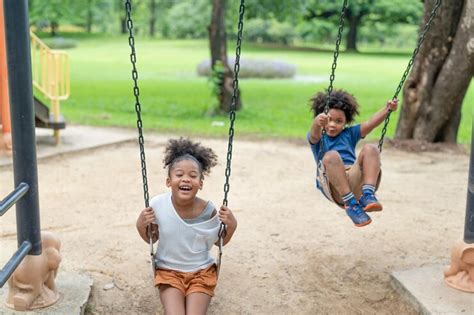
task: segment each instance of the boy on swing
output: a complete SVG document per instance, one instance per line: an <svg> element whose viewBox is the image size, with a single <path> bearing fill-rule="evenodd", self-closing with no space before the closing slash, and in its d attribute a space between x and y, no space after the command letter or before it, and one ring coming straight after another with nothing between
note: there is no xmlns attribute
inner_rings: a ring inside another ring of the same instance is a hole
<svg viewBox="0 0 474 315"><path fill-rule="evenodd" d="M318 188L326 198L340 206L345 208L347 214L357 227L361 227L371 223L371 219L366 212L381 211L383 207L374 195L379 185L381 177L381 171L380 152L376 146L369 144L363 146L358 156L356 156L355 147L359 140L365 137L375 128L383 122L389 110L396 111L398 103L396 99L388 101L384 107L376 113L367 121L353 125L354 117L359 114L358 108L359 106L354 96L343 90L335 90L331 93L328 105L329 109L328 114L324 113L328 93L320 92L311 99L311 108L314 115L314 119L307 137L315 159L319 167L316 183Z"/></svg>

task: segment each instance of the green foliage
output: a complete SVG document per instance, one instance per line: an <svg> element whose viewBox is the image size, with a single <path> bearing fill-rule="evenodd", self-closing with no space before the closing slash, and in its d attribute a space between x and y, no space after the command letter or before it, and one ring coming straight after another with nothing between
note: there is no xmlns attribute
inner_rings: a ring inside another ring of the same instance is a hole
<svg viewBox="0 0 474 315"><path fill-rule="evenodd" d="M217 60L211 70L211 74L208 78L209 82L211 86L211 90L212 94L217 100L221 93L221 88L224 82L224 74L225 68L223 63L221 60Z"/></svg>
<svg viewBox="0 0 474 315"><path fill-rule="evenodd" d="M35 0L29 2L29 17L30 23L35 25L39 28L48 27L53 23L60 23L73 20L75 17L73 8L74 6L74 1L70 0L55 0L41 1Z"/></svg>
<svg viewBox="0 0 474 315"><path fill-rule="evenodd" d="M207 36L207 26L209 25L211 16L211 7L209 1L205 0L196 0L194 1L186 1L175 4L168 12L167 21L167 27L170 37L175 38L181 38L185 39L190 38L203 38Z"/></svg>
<svg viewBox="0 0 474 315"><path fill-rule="evenodd" d="M303 40L307 42L318 43L335 43L336 34L334 24L329 21L325 20L310 20L298 24L297 31L300 35Z"/></svg>
<svg viewBox="0 0 474 315"><path fill-rule="evenodd" d="M265 43L276 43L285 45L315 43L319 45L333 44L336 32L342 2L330 0L259 0L246 3L244 34L246 40ZM148 36L150 27L150 19L154 13L156 18L155 25L157 37L174 38L207 38L207 30L211 17L211 1L207 0L184 1L180 0L134 0L132 13L134 21L134 34ZM50 26L52 22L62 26L72 25L86 30L89 23L94 33L117 34L121 32L125 15L124 0L30 0L30 22L40 28ZM407 47L413 44L412 36L407 37L397 31L404 28L399 23L406 23L418 27L423 11L423 4L419 1L396 0L390 1L360 0L350 0L349 5L350 14L362 14L359 31L359 42L365 45L371 46L393 42ZM235 40L239 10L239 0L227 0L225 22L228 39ZM153 9L151 5L152 1L156 4ZM349 31L346 24L345 32Z"/></svg>
<svg viewBox="0 0 474 315"><path fill-rule="evenodd" d="M261 19L265 22L273 20L288 22L298 32L294 39L298 36L303 40L315 43L322 43L333 42L336 37L338 23L342 6L342 2L330 0L296 0L291 2L283 0L262 0L249 3L249 21ZM392 33L400 23L418 25L423 12L423 5L421 1L414 1L398 0L390 1L358 0L349 2L347 16L360 16L359 27L372 30L376 34L360 31L358 40L365 43L377 43L383 38L387 37L387 41L409 42ZM261 29L261 25L266 23L255 23L259 28L252 32L264 35L265 31ZM260 35L252 37L265 38L265 36ZM346 23L345 34L349 28Z"/></svg>
<svg viewBox="0 0 474 315"><path fill-rule="evenodd" d="M250 20L246 21L244 32L246 38L250 41L262 43L272 43L291 44L297 36L296 32L291 24L286 22L280 22L274 19L265 20L257 18Z"/></svg>

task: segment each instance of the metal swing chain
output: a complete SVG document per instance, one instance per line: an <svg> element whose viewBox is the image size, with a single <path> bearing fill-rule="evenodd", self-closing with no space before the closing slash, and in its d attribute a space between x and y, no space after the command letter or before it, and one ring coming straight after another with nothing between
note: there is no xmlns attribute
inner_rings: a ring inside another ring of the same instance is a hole
<svg viewBox="0 0 474 315"><path fill-rule="evenodd" d="M145 207L149 207L149 198L147 177L143 131L143 125L141 115L141 105L139 100L138 73L136 65L136 57L135 42L133 32L133 23L131 15L132 8L131 4L131 0L125 0L126 18L126 23L129 34L129 38L128 38L130 49L131 47L130 59L132 66L132 78L134 83L133 92L135 99L135 109L137 117L138 141L139 143L141 163L141 169L143 186ZM151 223L147 228L148 232L150 247L150 253L152 261L152 266L154 263L154 254Z"/></svg>
<svg viewBox="0 0 474 315"><path fill-rule="evenodd" d="M335 50L333 56L333 63L332 63L330 79L329 84L327 91L327 96L324 111L325 114L328 114L329 110L329 106L330 98L333 88L333 83L335 79L335 72L337 65L337 61L339 54L339 47L342 39L342 35L344 26L344 21L346 13L347 7L347 0L344 0L342 8L340 17L337 37ZM318 166L321 162L324 152L324 143L323 138L325 134L325 128L322 131L322 136L320 142L320 149L318 159Z"/></svg>
<svg viewBox="0 0 474 315"><path fill-rule="evenodd" d="M434 5L433 9L430 14L428 21L425 25L424 29L419 37L417 45L412 54L412 55L404 72L394 95L392 99L393 100L397 99L398 95L400 92L407 77L416 57L423 42L427 33L431 26L432 22L436 16L438 8L440 7L442 0L436 0L435 7ZM387 115L385 119L381 137L378 146L379 152L382 152L382 150L384 139L390 119L391 111L389 108Z"/></svg>
<svg viewBox="0 0 474 315"><path fill-rule="evenodd" d="M228 206L228 199L227 199L230 186L229 182L231 173L231 166L234 131L234 124L236 116L235 110L238 94L238 87L239 85L238 76L240 68L240 59L242 38L243 26L243 21L245 9L245 0L240 0L239 15L236 49L236 54L234 68L233 93L231 103L229 118L230 123L229 130L227 161L225 173L224 196L223 201L223 205ZM219 238L219 249L217 263L217 274L219 274L221 262L223 244L223 240L226 233L226 228L225 224L221 222L218 234Z"/></svg>

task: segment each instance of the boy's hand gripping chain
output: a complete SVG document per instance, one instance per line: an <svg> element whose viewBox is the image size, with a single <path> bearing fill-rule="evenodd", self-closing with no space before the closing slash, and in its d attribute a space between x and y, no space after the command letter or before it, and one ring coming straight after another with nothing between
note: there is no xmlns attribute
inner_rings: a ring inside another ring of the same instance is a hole
<svg viewBox="0 0 474 315"><path fill-rule="evenodd" d="M333 88L333 83L335 79L335 72L337 65L337 61L339 53L339 47L342 39L342 35L344 26L344 21L346 13L347 7L347 0L344 0L342 8L340 17L337 37L336 41L336 45L334 53L333 63L332 63L330 79L328 88L326 101L324 109L324 113L327 115L329 111L329 106L330 98ZM325 129L323 129L320 141L320 147L318 159L317 172L318 172L317 176L319 177L320 170L323 156L325 151L324 144L324 137L326 133Z"/></svg>

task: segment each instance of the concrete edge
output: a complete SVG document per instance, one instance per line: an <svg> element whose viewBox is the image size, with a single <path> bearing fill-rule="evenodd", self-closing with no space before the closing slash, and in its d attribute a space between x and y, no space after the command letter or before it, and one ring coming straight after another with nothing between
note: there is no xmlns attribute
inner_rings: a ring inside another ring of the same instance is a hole
<svg viewBox="0 0 474 315"><path fill-rule="evenodd" d="M100 144L95 146L87 147L60 152L54 152L48 153L44 155L37 155L37 161L46 161L53 158L58 157L62 157L71 155L75 154L79 154L105 148L128 143L136 141L136 139L125 139L114 142ZM9 167L13 167L13 162L3 163L0 160L0 169L8 168Z"/></svg>
<svg viewBox="0 0 474 315"><path fill-rule="evenodd" d="M419 302L417 298L400 282L394 274L397 272L393 272L390 274L391 284L392 286L396 292L400 295L402 299L412 306L418 314L419 313L425 315L430 315L431 313L427 310L423 304Z"/></svg>

